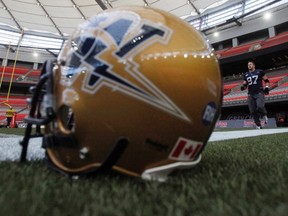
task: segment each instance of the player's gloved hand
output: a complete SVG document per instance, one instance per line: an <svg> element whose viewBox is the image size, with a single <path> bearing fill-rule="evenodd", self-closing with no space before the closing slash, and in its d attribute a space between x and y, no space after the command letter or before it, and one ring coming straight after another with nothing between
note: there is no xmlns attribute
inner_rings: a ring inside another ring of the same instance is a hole
<svg viewBox="0 0 288 216"><path fill-rule="evenodd" d="M241 91L245 90L245 86L243 85L241 85Z"/></svg>
<svg viewBox="0 0 288 216"><path fill-rule="evenodd" d="M267 95L269 94L269 89L270 91L269 87L266 86L264 90L264 94Z"/></svg>

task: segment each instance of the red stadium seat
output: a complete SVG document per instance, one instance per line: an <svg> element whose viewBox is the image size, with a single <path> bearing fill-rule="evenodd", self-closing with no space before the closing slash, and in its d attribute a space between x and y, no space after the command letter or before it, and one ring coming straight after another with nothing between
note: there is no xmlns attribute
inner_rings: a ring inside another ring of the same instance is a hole
<svg viewBox="0 0 288 216"><path fill-rule="evenodd" d="M4 96L0 97L0 106L2 106L6 107L5 103L6 104L10 104L9 105L15 108L24 108L28 106L26 99L26 96L25 98L23 97L18 98L14 97L9 97L8 101L7 102L6 97L2 97Z"/></svg>
<svg viewBox="0 0 288 216"><path fill-rule="evenodd" d="M239 85L240 83L241 82L238 82L234 83L224 84L224 90L230 90Z"/></svg>
<svg viewBox="0 0 288 216"><path fill-rule="evenodd" d="M263 49L274 46L281 44L286 43L288 42L288 32L284 32L280 34L279 34L264 41L262 45L262 49Z"/></svg>
<svg viewBox="0 0 288 216"><path fill-rule="evenodd" d="M288 82L286 82L281 84L280 83L279 87L288 87Z"/></svg>
<svg viewBox="0 0 288 216"><path fill-rule="evenodd" d="M23 77L24 76L28 78L29 80L29 78L34 80L39 78L41 71L39 70L35 70L30 68L20 67L19 66L15 67L15 70L12 66L2 67L4 66L0 67L0 75L1 77L3 72L4 82L10 81L11 75L12 77L13 70L14 70L13 79L13 83L14 81L18 81L19 77ZM21 82L24 79L20 79Z"/></svg>
<svg viewBox="0 0 288 216"><path fill-rule="evenodd" d="M242 96L237 96L228 98L224 98L223 100L224 102L229 101L245 100L247 99L247 95L240 95Z"/></svg>
<svg viewBox="0 0 288 216"><path fill-rule="evenodd" d="M220 54L221 58L233 56L249 52L254 51L262 48L262 44L264 40L257 40L259 41L255 41L245 44L234 47L231 48L226 50Z"/></svg>

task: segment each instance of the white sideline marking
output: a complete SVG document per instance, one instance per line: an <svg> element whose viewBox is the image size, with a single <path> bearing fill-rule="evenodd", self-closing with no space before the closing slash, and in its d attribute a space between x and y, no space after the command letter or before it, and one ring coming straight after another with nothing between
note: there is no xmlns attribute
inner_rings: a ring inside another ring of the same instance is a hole
<svg viewBox="0 0 288 216"><path fill-rule="evenodd" d="M19 161L20 156L22 148L19 143L19 142L23 137L24 136L10 135L6 135L0 134L0 161ZM27 153L27 160L36 160L43 159L45 154L45 150L41 147L42 142L42 138L32 138L34 139L30 139L30 140Z"/></svg>
<svg viewBox="0 0 288 216"><path fill-rule="evenodd" d="M278 128L276 129L247 130L233 131L220 131L222 132L217 131L213 132L208 142L241 138L248 137L263 135L279 133L288 133L288 128ZM0 161L19 161L20 154L22 149L19 143L23 136L0 134ZM43 159L45 154L45 149L41 148L41 144L42 138L32 138L29 143L27 155L27 160L36 160Z"/></svg>
<svg viewBox="0 0 288 216"><path fill-rule="evenodd" d="M249 130L231 131L214 131L211 135L209 139L209 141L217 141L233 139L248 137L252 137L255 136L272 134L281 133L286 133L288 132L288 128L277 128L273 129L266 129L252 130L254 129Z"/></svg>

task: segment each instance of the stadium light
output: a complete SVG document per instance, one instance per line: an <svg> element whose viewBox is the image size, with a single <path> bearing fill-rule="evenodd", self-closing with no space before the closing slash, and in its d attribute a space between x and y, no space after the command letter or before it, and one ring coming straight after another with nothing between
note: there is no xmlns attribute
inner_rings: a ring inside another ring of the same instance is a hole
<svg viewBox="0 0 288 216"><path fill-rule="evenodd" d="M269 20L271 18L272 14L270 12L266 12L264 15L264 19L267 20Z"/></svg>

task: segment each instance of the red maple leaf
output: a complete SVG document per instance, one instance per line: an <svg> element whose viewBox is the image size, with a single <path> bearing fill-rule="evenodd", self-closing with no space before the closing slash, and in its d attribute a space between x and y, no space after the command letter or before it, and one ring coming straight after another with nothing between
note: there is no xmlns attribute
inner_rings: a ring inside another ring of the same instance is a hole
<svg viewBox="0 0 288 216"><path fill-rule="evenodd" d="M193 147L191 146L187 147L189 148L185 148L184 153L186 155L192 154L190 153L193 151Z"/></svg>

